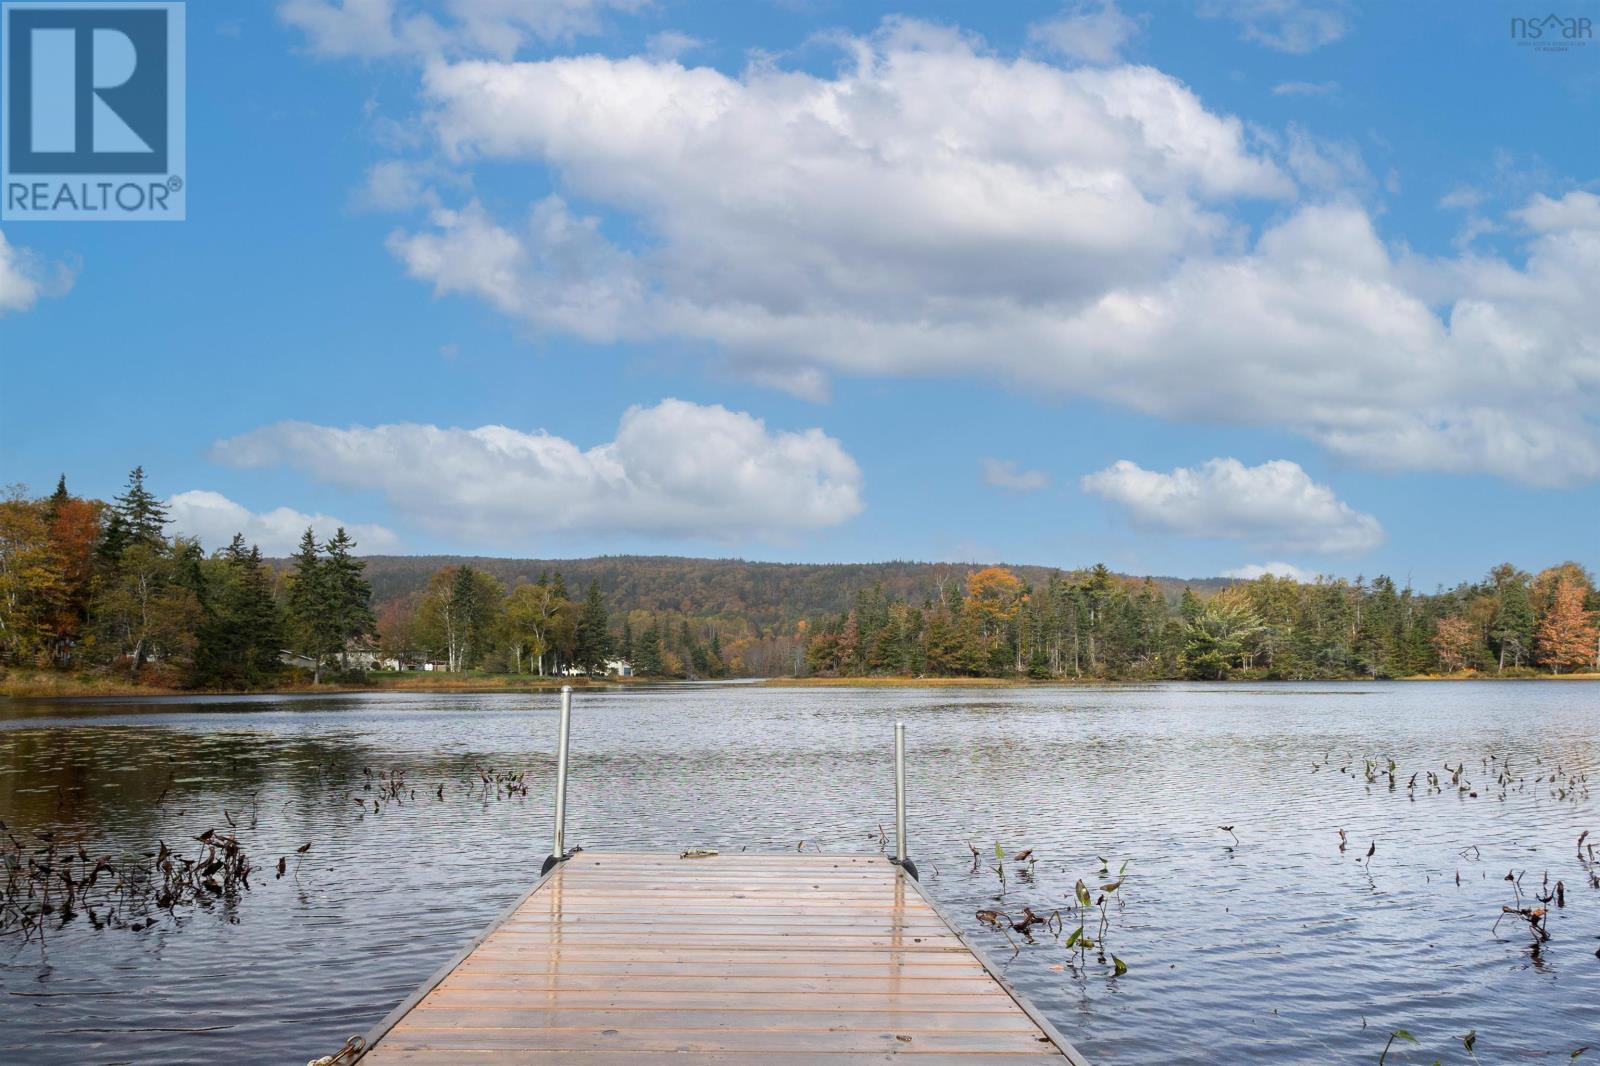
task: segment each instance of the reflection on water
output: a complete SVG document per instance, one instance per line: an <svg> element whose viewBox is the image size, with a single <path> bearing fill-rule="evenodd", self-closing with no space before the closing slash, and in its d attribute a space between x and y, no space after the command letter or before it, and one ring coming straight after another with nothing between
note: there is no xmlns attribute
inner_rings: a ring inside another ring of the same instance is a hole
<svg viewBox="0 0 1600 1066"><path fill-rule="evenodd" d="M878 850L881 826L892 832L891 721L907 720L912 852L933 895L1002 960L1013 951L1003 933L975 919L976 910L1065 909L1077 880L1129 863L1108 940L1130 971L1118 979L1090 953L1086 971L1047 933L1015 955L1007 974L1096 1062L1374 1063L1390 1031L1405 1027L1422 1042L1390 1051L1389 1062L1461 1061L1461 1035L1476 1029L1478 1058L1495 1063L1600 1045L1600 898L1574 845L1600 818L1589 792L1600 756L1600 687L1580 683L977 690L766 689L743 686L687 686L578 696L568 838L593 847ZM217 829L235 834L257 868L237 907L185 907L147 929L93 929L80 919L39 938L0 937L0 1062L305 1062L369 1027L528 886L547 851L555 726L553 696L404 695L0 704L0 816L19 836L42 830L99 852L145 852ZM1550 941L1535 953L1520 922L1493 923L1514 896L1517 873L1525 904L1560 879L1567 906L1549 909ZM1030 873L1011 865L1000 903L994 845L1037 853ZM524 774L528 792L506 787L508 774ZM1449 781L1459 764L1470 792Z"/></svg>

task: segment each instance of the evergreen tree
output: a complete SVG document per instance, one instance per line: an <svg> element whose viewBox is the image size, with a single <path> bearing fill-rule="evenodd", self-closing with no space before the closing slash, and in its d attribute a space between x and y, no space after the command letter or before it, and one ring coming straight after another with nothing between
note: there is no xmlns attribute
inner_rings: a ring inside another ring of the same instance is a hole
<svg viewBox="0 0 1600 1066"><path fill-rule="evenodd" d="M158 498L145 487L145 473L140 465L130 472L127 487L122 495L116 496L114 506L129 541L157 546L164 543L164 532L168 517L167 510Z"/></svg>
<svg viewBox="0 0 1600 1066"><path fill-rule="evenodd" d="M66 505L73 499L67 488L64 474L61 474L53 494L48 498L45 511L46 522L53 523Z"/></svg>
<svg viewBox="0 0 1600 1066"><path fill-rule="evenodd" d="M246 683L252 686L269 682L282 671L281 655L284 643L283 628L279 608L273 593L271 574L257 545L251 545L247 554L230 560L237 569L236 600L235 609L243 638L241 642Z"/></svg>
<svg viewBox="0 0 1600 1066"><path fill-rule="evenodd" d="M716 677L727 677L727 667L723 656L720 635L713 627L708 648L707 676Z"/></svg>
<svg viewBox="0 0 1600 1066"><path fill-rule="evenodd" d="M596 582L591 581L587 589L584 601L579 611L575 629L573 663L589 674L603 673L606 662L612 655L612 638L608 624L607 612Z"/></svg>
<svg viewBox="0 0 1600 1066"><path fill-rule="evenodd" d="M371 588L364 576L365 562L352 554L356 544L341 526L325 546L324 575L334 612L333 625L339 636L339 651L342 666L348 668L348 645L350 641L373 634L376 629L376 619L370 606Z"/></svg>
<svg viewBox="0 0 1600 1066"><path fill-rule="evenodd" d="M1179 615L1183 622L1192 625L1198 618L1203 610L1203 606L1198 598L1189 587L1185 585L1180 600Z"/></svg>
<svg viewBox="0 0 1600 1066"><path fill-rule="evenodd" d="M490 650L491 640L502 611L503 590L493 576L463 564L459 567L447 567L435 574L419 611L419 625L435 646L445 648L449 670L458 671L478 668Z"/></svg>
<svg viewBox="0 0 1600 1066"><path fill-rule="evenodd" d="M666 672L660 629L657 623L653 621L638 640L636 645L634 662L635 674L652 677L663 676Z"/></svg>
<svg viewBox="0 0 1600 1066"><path fill-rule="evenodd" d="M1531 658L1536 624L1536 618L1528 595L1527 576L1507 563L1490 572L1498 594L1498 602L1490 633L1491 646L1497 658L1498 669L1503 671L1507 665L1522 666Z"/></svg>
<svg viewBox="0 0 1600 1066"><path fill-rule="evenodd" d="M308 527L291 559L294 565L286 606L288 629L291 649L313 661L313 684L320 683L322 664L327 657L339 651L343 643L339 624L337 596L323 560L320 556L314 530Z"/></svg>
<svg viewBox="0 0 1600 1066"><path fill-rule="evenodd" d="M112 508L107 518L105 527L95 547L96 570L103 575L113 572L120 563L122 556L130 541L129 535L120 513Z"/></svg>
<svg viewBox="0 0 1600 1066"><path fill-rule="evenodd" d="M206 620L200 631L193 672L193 682L198 685L254 688L272 682L281 671L282 628L267 569L256 546L245 547L243 535L237 533L222 557L206 609Z"/></svg>

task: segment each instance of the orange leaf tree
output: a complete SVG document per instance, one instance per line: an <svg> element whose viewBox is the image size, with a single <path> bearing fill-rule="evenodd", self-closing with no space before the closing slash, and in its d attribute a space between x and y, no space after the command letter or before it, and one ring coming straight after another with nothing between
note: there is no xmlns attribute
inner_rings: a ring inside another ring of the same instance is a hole
<svg viewBox="0 0 1600 1066"><path fill-rule="evenodd" d="M1432 643L1446 672L1456 672L1466 668L1471 650L1476 640L1477 629L1469 619L1456 615L1440 618Z"/></svg>
<svg viewBox="0 0 1600 1066"><path fill-rule="evenodd" d="M1580 582L1564 576L1556 585L1550 604L1538 623L1536 641L1539 661L1551 668L1552 673L1559 673L1563 667L1578 668L1594 661L1597 653L1597 633L1592 614L1584 609L1584 590Z"/></svg>

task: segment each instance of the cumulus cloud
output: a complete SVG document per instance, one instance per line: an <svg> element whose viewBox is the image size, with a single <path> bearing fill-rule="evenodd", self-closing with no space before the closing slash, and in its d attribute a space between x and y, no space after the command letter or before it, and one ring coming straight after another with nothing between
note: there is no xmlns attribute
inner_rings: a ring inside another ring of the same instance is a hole
<svg viewBox="0 0 1600 1066"><path fill-rule="evenodd" d="M1304 54L1341 39L1350 30L1350 7L1346 0L1206 0L1197 9L1202 17L1229 19L1239 24L1243 38L1278 51L1294 54Z"/></svg>
<svg viewBox="0 0 1600 1066"><path fill-rule="evenodd" d="M769 536L839 524L862 511L860 470L838 441L813 428L798 432L774 431L748 413L668 399L652 407L632 406L623 414L614 440L586 449L560 437L495 425L463 430L415 423L343 429L296 422L277 423L216 444L214 458L235 467L292 466L339 488L380 490L393 508L429 530L477 544L524 544L529 533L558 531L623 532L724 540L750 535Z"/></svg>
<svg viewBox="0 0 1600 1066"><path fill-rule="evenodd" d="M1103 0L1099 3L1078 3L1068 8L1057 17L1032 24L1028 29L1029 41L1037 47L1087 63L1109 64L1117 61L1124 44L1141 30L1140 21L1123 13L1112 0Z"/></svg>
<svg viewBox="0 0 1600 1066"><path fill-rule="evenodd" d="M1023 493L1038 491L1048 487L1050 482L1047 474L1038 470L1021 470L1015 461L986 458L981 462L983 480L986 485L1012 492Z"/></svg>
<svg viewBox="0 0 1600 1066"><path fill-rule="evenodd" d="M1357 462L1384 469L1484 472L1539 486L1600 479L1599 303L1586 295L1600 262L1592 193L1533 197L1503 223L1522 242L1517 260L1473 253L1425 258L1386 241L1357 195L1377 186L1356 148L1292 127L1280 134L1252 134L1236 117L1212 111L1183 83L1148 66L1060 68L1028 58L1003 58L956 31L900 19L844 44L849 60L831 77L756 63L737 76L664 59L581 56L533 62L433 61L424 72L425 121L445 166L469 170L484 159L549 167L559 190L514 214L478 203L428 204L425 218L393 232L388 247L407 272L441 294L471 295L538 331L566 332L593 341L687 339L750 380L820 399L832 375L962 377L1053 395L1082 395L1166 419L1285 428ZM1239 221L1241 200L1277 208L1256 231ZM396 173L395 200L420 200ZM629 236L614 240L601 218L614 219Z"/></svg>
<svg viewBox="0 0 1600 1066"><path fill-rule="evenodd" d="M28 249L9 243L4 233L0 231L0 316L14 312L22 312L31 309L41 297L62 295L70 288L74 279L71 269L61 264L50 264Z"/></svg>
<svg viewBox="0 0 1600 1066"><path fill-rule="evenodd" d="M310 514L285 507L263 512L255 512L219 493L207 490L192 490L174 495L167 503L169 515L168 532L198 538L205 549L212 551L225 547L236 534L243 534L247 542L258 545L264 555L282 557L293 552L306 528L313 528L320 540L328 540L340 526L357 542L357 554L380 554L394 551L400 547L400 538L383 525L354 523L320 513Z"/></svg>
<svg viewBox="0 0 1600 1066"><path fill-rule="evenodd" d="M1377 518L1356 511L1340 500L1329 487L1314 482L1296 462L1276 459L1250 468L1231 458L1216 458L1194 469L1179 467L1168 473L1147 470L1125 459L1081 480L1083 490L1121 505L1137 527L1187 536L1244 540L1267 547L1323 553L1357 553L1375 548L1386 538Z"/></svg>
<svg viewBox="0 0 1600 1066"><path fill-rule="evenodd" d="M325 56L353 56L367 58L398 56L430 57L440 54L480 54L509 58L525 45L538 40L566 40L600 31L603 15L609 11L630 12L644 7L648 0L439 0L431 3L420 0L283 0L278 9L282 20L304 33L311 50Z"/></svg>
<svg viewBox="0 0 1600 1066"><path fill-rule="evenodd" d="M1276 561L1259 564L1249 564L1223 571L1221 576L1247 580L1253 580L1269 574L1281 578L1285 578L1301 583L1314 583L1319 575L1314 571L1308 570L1286 562Z"/></svg>

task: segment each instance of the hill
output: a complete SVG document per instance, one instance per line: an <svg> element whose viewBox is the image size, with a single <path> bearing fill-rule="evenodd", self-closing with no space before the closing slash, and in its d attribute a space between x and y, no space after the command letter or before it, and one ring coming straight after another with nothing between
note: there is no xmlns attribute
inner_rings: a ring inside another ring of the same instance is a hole
<svg viewBox="0 0 1600 1066"><path fill-rule="evenodd" d="M422 590L432 574L443 567L467 564L496 578L507 589L536 580L541 573L559 574L575 595L595 581L610 610L626 613L639 611L744 623L752 630L787 629L797 620L836 615L849 609L859 591L880 583L887 598L919 602L987 564L898 561L875 563L804 564L664 556L604 556L575 559L528 559L446 555L400 556L366 556L366 570L376 605L405 598ZM1224 578L1183 579L1157 576L1153 581L1173 603L1186 585L1198 592L1215 591L1234 582ZM1029 584L1043 584L1052 573L1077 571L1033 565L1008 567Z"/></svg>

